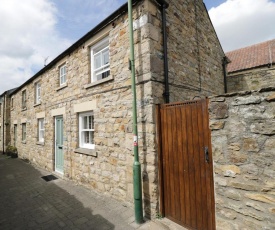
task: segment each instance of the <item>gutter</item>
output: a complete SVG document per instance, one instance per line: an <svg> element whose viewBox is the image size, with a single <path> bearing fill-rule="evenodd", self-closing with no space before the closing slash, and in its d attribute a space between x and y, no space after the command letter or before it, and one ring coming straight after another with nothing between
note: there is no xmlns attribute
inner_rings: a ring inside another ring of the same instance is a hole
<svg viewBox="0 0 275 230"><path fill-rule="evenodd" d="M229 64L231 62L226 55L225 57L224 55L222 62L223 71L224 83L224 93L227 93L228 89L227 91L227 64Z"/></svg>
<svg viewBox="0 0 275 230"><path fill-rule="evenodd" d="M166 10L169 6L169 4L164 1L162 1L162 21L163 39L163 43L164 61L164 73L165 89L163 94L165 98L165 103L169 103L170 99L169 98L170 94L169 89L169 73L168 64L167 39L166 22Z"/></svg>

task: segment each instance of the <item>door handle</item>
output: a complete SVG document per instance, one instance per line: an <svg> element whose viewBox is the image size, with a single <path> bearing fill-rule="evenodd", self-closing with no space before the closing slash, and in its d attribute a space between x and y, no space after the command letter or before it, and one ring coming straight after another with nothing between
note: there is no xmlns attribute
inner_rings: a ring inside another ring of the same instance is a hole
<svg viewBox="0 0 275 230"><path fill-rule="evenodd" d="M209 151L208 147L204 147L205 159L206 162L209 163Z"/></svg>
<svg viewBox="0 0 275 230"><path fill-rule="evenodd" d="M60 149L62 149L62 147L60 146L57 147Z"/></svg>

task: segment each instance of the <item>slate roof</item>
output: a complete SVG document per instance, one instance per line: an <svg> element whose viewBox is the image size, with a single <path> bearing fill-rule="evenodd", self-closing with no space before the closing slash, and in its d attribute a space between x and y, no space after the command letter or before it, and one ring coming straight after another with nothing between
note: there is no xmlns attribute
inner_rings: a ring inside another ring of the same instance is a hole
<svg viewBox="0 0 275 230"><path fill-rule="evenodd" d="M226 56L232 61L228 64L227 69L228 73L233 72L245 70L249 69L263 66L267 66L271 64L275 64L275 39L271 40L260 43L254 45L231 51L226 53Z"/></svg>

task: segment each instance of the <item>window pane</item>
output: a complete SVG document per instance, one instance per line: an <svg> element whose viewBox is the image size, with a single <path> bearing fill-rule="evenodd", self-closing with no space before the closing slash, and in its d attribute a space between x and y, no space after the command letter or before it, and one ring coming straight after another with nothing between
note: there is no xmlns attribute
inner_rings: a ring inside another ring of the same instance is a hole
<svg viewBox="0 0 275 230"><path fill-rule="evenodd" d="M40 129L44 129L44 119L40 119L39 122L40 120L39 124L40 122Z"/></svg>
<svg viewBox="0 0 275 230"><path fill-rule="evenodd" d="M88 125L88 129L92 129L92 116L88 116L89 124Z"/></svg>
<svg viewBox="0 0 275 230"><path fill-rule="evenodd" d="M102 64L101 63L101 53L97 53L99 54L95 55L94 60L95 60L94 64L95 62L94 68L95 66L95 70L96 69L100 68Z"/></svg>
<svg viewBox="0 0 275 230"><path fill-rule="evenodd" d="M59 72L60 76L60 85L64 84L66 81L66 65L64 65L60 67L60 74Z"/></svg>
<svg viewBox="0 0 275 230"><path fill-rule="evenodd" d="M84 116L83 119L84 123L83 121L83 129L87 129L87 116Z"/></svg>
<svg viewBox="0 0 275 230"><path fill-rule="evenodd" d="M94 129L94 116L91 116L91 129Z"/></svg>
<svg viewBox="0 0 275 230"><path fill-rule="evenodd" d="M85 144L89 144L89 131L84 131L84 142Z"/></svg>
<svg viewBox="0 0 275 230"><path fill-rule="evenodd" d="M103 62L104 64L102 65L105 65L109 63L109 49L108 49L104 51L103 54Z"/></svg>

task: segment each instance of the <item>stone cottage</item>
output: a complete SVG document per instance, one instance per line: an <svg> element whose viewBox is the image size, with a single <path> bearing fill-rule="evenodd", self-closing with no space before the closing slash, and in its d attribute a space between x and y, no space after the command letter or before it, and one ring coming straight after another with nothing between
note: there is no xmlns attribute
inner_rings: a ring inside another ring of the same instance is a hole
<svg viewBox="0 0 275 230"><path fill-rule="evenodd" d="M226 53L226 56L229 58L230 62L227 66L228 77L227 78L227 83L228 92L254 90L272 86L275 86L274 81L275 83L275 39L267 41L261 43L239 49Z"/></svg>
<svg viewBox="0 0 275 230"><path fill-rule="evenodd" d="M0 153L5 153L6 148L10 143L11 145L10 126L10 106L12 102L10 100L10 94L16 89L12 89L7 91L6 91L0 95L0 139Z"/></svg>
<svg viewBox="0 0 275 230"><path fill-rule="evenodd" d="M94 190L127 202L133 202L133 179L132 166L133 162L132 103L130 72L128 68L129 43L127 3L117 10L9 95L10 99L10 108L9 129L6 129L5 135L11 135L10 142L18 148L19 158L27 159L33 164L84 185ZM208 15L206 8L202 0L171 0L166 2L162 0L133 0L134 41L136 68L136 79L138 114L139 152L142 167L144 210L147 216L155 217L159 209L158 167L156 135L155 105L163 103L190 100L224 92L224 82L222 61L225 56Z"/></svg>

